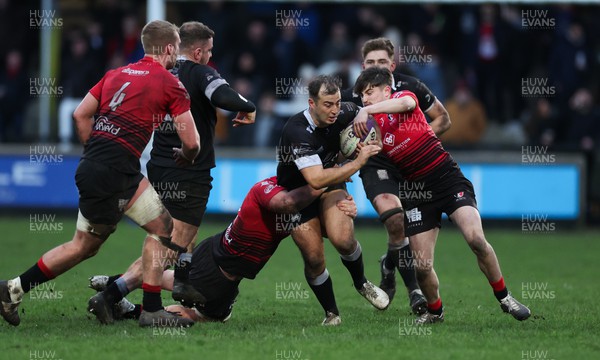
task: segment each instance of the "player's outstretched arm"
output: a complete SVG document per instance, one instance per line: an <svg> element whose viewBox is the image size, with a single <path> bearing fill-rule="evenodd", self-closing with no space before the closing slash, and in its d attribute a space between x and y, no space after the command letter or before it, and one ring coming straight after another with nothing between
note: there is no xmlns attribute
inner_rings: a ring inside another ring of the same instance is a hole
<svg viewBox="0 0 600 360"><path fill-rule="evenodd" d="M226 84L223 84L214 91L210 99L212 104L227 111L239 112L233 120L233 127L251 124L255 123L256 111L256 106L250 101L246 99Z"/></svg>
<svg viewBox="0 0 600 360"><path fill-rule="evenodd" d="M320 189L326 187L344 182L365 165L369 157L376 155L381 151L381 147L377 145L363 145L360 150L356 159L347 163L342 166L324 169L321 164L304 168L300 170L305 179L309 185L316 189Z"/></svg>
<svg viewBox="0 0 600 360"><path fill-rule="evenodd" d="M303 209L315 200L323 193L325 189L316 190L309 185L306 185L290 191L281 191L270 200L269 205L269 210L277 213L281 213L285 214L290 213L296 213Z"/></svg>
<svg viewBox="0 0 600 360"><path fill-rule="evenodd" d="M196 128L193 117L190 110L189 110L173 118L178 135L183 144L181 149L174 148L175 153L174 154L175 160L178 165L182 166L193 163L200 150L200 137Z"/></svg>
<svg viewBox="0 0 600 360"><path fill-rule="evenodd" d="M440 136L451 127L451 121L448 112L440 101L437 98L436 100L429 110L425 113L433 120L430 123L431 128L438 137Z"/></svg>
<svg viewBox="0 0 600 360"><path fill-rule="evenodd" d="M95 115L98 109L99 103L97 99L92 95L88 93L75 110L73 114L73 119L74 119L78 137L83 145L85 145L89 139L93 130L94 120L93 116Z"/></svg>

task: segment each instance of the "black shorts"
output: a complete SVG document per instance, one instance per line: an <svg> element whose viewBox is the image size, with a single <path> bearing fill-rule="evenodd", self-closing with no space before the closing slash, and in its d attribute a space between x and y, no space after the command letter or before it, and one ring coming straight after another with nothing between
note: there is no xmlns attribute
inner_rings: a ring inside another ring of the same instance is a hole
<svg viewBox="0 0 600 360"><path fill-rule="evenodd" d="M437 180L428 183L424 182L423 192L429 195L426 199L421 199L403 202L405 209L405 232L406 236L412 236L429 230L437 227L441 229L441 217L443 212L450 216L457 209L464 206L471 206L477 208L476 199L472 183L465 177L459 167L456 165L438 174L433 174L432 178Z"/></svg>
<svg viewBox="0 0 600 360"><path fill-rule="evenodd" d="M157 166L147 162L148 178L158 194L161 201L174 219L199 227L205 212L211 188L212 178L209 171L203 172L190 172L189 170Z"/></svg>
<svg viewBox="0 0 600 360"><path fill-rule="evenodd" d="M319 216L320 210L321 199L320 197L316 199L306 207L299 212L301 216L300 220L298 224L304 223L314 218ZM347 190L345 183L329 186L325 192L329 192L335 190Z"/></svg>
<svg viewBox="0 0 600 360"><path fill-rule="evenodd" d="M99 162L87 159L81 159L77 168L75 176L75 180L79 193L79 209L84 217L92 224L115 225L119 222L123 215L125 206L127 205L135 193L143 177L142 173L132 174L125 174L117 171Z"/></svg>
<svg viewBox="0 0 600 360"><path fill-rule="evenodd" d="M392 162L378 155L369 159L366 165L361 168L359 175L362 181L365 192L368 199L373 202L376 196L386 193L399 196L400 187L400 183L404 181L396 167Z"/></svg>
<svg viewBox="0 0 600 360"><path fill-rule="evenodd" d="M217 320L223 320L230 314L234 302L239 292L238 287L240 281L233 281L226 278L219 267L214 260L213 249L221 240L222 232L204 240L194 249L192 257L192 264L189 277L190 281L194 288L202 294L207 301L203 304L198 304L196 307L201 314Z"/></svg>

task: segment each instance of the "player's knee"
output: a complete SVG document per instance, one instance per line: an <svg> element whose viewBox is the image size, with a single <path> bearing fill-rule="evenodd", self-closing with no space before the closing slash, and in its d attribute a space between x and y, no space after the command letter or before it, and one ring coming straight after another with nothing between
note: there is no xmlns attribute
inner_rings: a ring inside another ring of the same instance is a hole
<svg viewBox="0 0 600 360"><path fill-rule="evenodd" d="M468 243L472 251L478 256L486 256L487 254L490 250L490 246L489 244L483 235L484 234L475 234L471 236L470 236L468 240Z"/></svg>
<svg viewBox="0 0 600 360"><path fill-rule="evenodd" d="M401 212L395 214L388 218L384 223L384 225L388 233L391 242L397 242L399 243L403 241L404 237L404 222L403 213L401 209Z"/></svg>

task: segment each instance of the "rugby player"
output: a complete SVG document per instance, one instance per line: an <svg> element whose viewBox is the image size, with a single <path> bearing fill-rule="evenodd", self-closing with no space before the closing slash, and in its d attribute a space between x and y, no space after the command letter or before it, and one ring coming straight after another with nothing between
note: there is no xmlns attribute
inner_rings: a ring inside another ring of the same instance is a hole
<svg viewBox="0 0 600 360"><path fill-rule="evenodd" d="M472 184L462 173L458 165L444 148L426 121L425 117L418 105L418 98L411 91L392 92L392 74L388 69L375 67L363 71L357 80L354 91L360 94L364 105L354 120L354 128L357 134L366 134L366 121L369 115L374 115L382 134L383 152L395 165L401 176L408 181L421 184L420 189L431 194L431 198L412 200L406 203L405 227L413 253L418 282L427 300L427 311L415 321L419 324L442 322L445 316L439 291L439 282L433 267L433 258L435 245L441 224L441 216L444 211L453 223L457 225L471 249L477 257L478 265L490 284L502 310L510 314L517 320L525 320L531 315L530 310L511 295L506 287L496 255L492 247L485 238Z"/></svg>
<svg viewBox="0 0 600 360"><path fill-rule="evenodd" d="M152 266L152 254L160 251L171 244L172 219L149 182L140 172L139 158L152 133L155 114L172 114L181 143L181 148L173 149L175 158L190 162L197 156L200 146L199 136L193 125L194 120L191 114L189 96L182 84L166 70L174 66L180 41L176 26L166 21L152 21L142 29L142 39L145 55L141 61L108 72L90 91L75 110L74 115L78 135L84 146L84 153L78 167L75 178L79 193L79 211L76 231L72 240L47 252L29 269L14 279L0 282L1 314L6 321L15 326L20 324L18 308L24 294L36 286L60 275L84 260L96 254L103 243L115 229L123 214L127 215L147 232L143 250L142 261L144 282L143 311L140 317L140 326L189 326L194 322L165 311L160 298L160 287L163 270Z"/></svg>
<svg viewBox="0 0 600 360"><path fill-rule="evenodd" d="M380 153L369 160L359 173L367 197L376 211L388 234L388 252L381 257L380 264L381 277L380 288L388 294L391 303L396 291L395 269L397 268L407 289L411 308L415 314L423 314L426 310L426 301L418 285L413 264L414 263L408 237L404 233L404 220L403 211L400 195L404 187L404 180L395 167L384 154ZM392 86L393 91L408 90L417 96L420 109L432 119L430 124L435 134L439 136L450 127L450 121L448 113L443 105L427 87L424 83L413 77L397 72L394 57L394 46L388 38L376 38L365 42L361 50L363 58L362 68L380 67L385 68L392 72L394 78ZM342 101L351 101L360 106L363 105L360 95L354 92L352 87L342 91Z"/></svg>
<svg viewBox="0 0 600 360"><path fill-rule="evenodd" d="M226 321L230 316L233 303L238 293L238 285L243 278L254 279L276 250L280 242L289 235L292 228L299 224L287 223L288 217L282 219L279 214L295 214L322 194L324 190L316 190L307 185L288 191L278 184L275 176L256 183L247 194L236 217L226 230L202 241L194 250L189 275L191 284L202 297L191 309L178 305L170 305L166 310L180 313L196 321ZM340 211L351 217L356 217L356 207L350 196L336 204ZM141 281L140 274L128 271L119 279L124 279L131 288L138 287ZM106 286L109 276L92 276L90 287L101 290ZM168 269L163 277L163 289L171 289L173 285L173 271Z"/></svg>
<svg viewBox="0 0 600 360"><path fill-rule="evenodd" d="M201 141L201 149L193 163L178 164L172 156L172 148L180 146L176 125L168 115L165 120L155 131L150 161L147 165L148 177L173 219L172 241L180 247L177 252L169 252L171 259L167 262L175 264L175 284L173 294L173 299L185 302L193 302L198 295L187 282L188 266L192 255L183 249L192 248L204 215L212 184L211 169L215 167L214 137L217 118L216 107L238 112L237 117L233 120L234 126L253 124L255 117L255 105L238 94L217 71L207 65L212 55L214 32L207 26L199 22L186 22L178 29L181 40L179 57L175 66L171 71L183 84L191 97L191 110ZM128 294L132 289L127 288L124 278L116 281L105 293L96 295L90 299L90 304L99 320L104 323L111 321L112 313L109 305ZM141 272L141 260L137 259L127 272ZM164 261L156 265L166 265Z"/></svg>
<svg viewBox="0 0 600 360"><path fill-rule="evenodd" d="M358 106L352 103L341 103L340 82L336 77L319 75L308 83L309 101L309 108L291 117L284 126L277 151L278 161L277 176L279 185L291 190L308 184L317 189L329 187L328 191L301 211L301 226L292 231L292 236L301 251L304 261L306 279L321 304L326 310L326 322L336 322L339 317L339 311L337 307L329 274L325 266L324 252L322 236L327 236L340 255L343 263L350 273L355 289L374 306L379 309L385 309L389 303L388 295L365 278L361 246L354 236L354 227L352 219L341 212L335 207L336 202L346 197L345 182L366 163L367 159L380 151L381 147L372 143L361 148L357 158L341 166L336 166L340 145L339 134L352 120L358 111Z"/></svg>

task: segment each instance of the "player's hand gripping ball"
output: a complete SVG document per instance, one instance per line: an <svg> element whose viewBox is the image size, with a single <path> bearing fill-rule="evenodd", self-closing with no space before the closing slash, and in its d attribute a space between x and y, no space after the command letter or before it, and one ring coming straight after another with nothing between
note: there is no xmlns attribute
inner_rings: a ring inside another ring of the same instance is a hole
<svg viewBox="0 0 600 360"><path fill-rule="evenodd" d="M357 145L361 142L366 144L368 141L375 140L381 140L380 132L375 119L370 114L366 123L368 131L364 137L358 137L353 130L353 121L340 133L340 149L343 156L348 159L355 159L358 154Z"/></svg>

